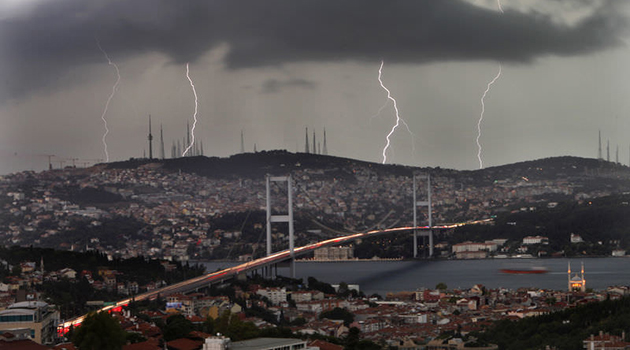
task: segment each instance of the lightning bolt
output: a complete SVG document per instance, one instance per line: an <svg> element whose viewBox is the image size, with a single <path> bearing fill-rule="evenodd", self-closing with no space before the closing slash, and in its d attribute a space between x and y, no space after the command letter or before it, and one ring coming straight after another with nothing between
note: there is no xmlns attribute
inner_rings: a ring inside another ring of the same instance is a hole
<svg viewBox="0 0 630 350"><path fill-rule="evenodd" d="M385 164L387 160L387 151L391 143L390 138L401 123L405 126L408 131L412 136L412 147L415 152L415 145L413 141L413 136L414 136L405 120L400 117L399 112L397 105L397 101L391 96L390 90L386 88L382 80L382 69L384 65L384 61L382 61L378 72L378 80L381 86L387 93L387 98L392 101L396 116L396 122L386 137L386 144L382 151L383 159L382 164ZM381 108L377 114L384 108L386 104L384 104Z"/></svg>
<svg viewBox="0 0 630 350"><path fill-rule="evenodd" d="M478 135L476 140L478 147L478 158L480 166L480 169L483 168L483 164L481 156L482 147L480 143L481 131L481 124L483 120L483 116L485 111L485 107L484 100L486 96L489 91L492 84L499 78L501 74L502 68L501 63L499 66L499 70L497 74L487 85L487 87L483 94L481 98L481 102L482 108L480 116L478 123Z"/></svg>
<svg viewBox="0 0 630 350"><path fill-rule="evenodd" d="M189 75L189 65L187 62L186 69L186 76L189 81L190 84L194 95L195 101L195 108L193 116L194 120L193 125L191 129L191 142L185 150L182 155L182 157L185 156L190 149L194 144L195 139L195 135L194 133L197 121L198 103L198 99L195 87L192 80Z"/></svg>
<svg viewBox="0 0 630 350"><path fill-rule="evenodd" d="M481 102L482 108L480 116L477 127L478 127L478 135L476 141L478 148L478 152L477 156L480 164L480 169L483 168L483 164L481 156L482 148L480 143L481 131L481 124L483 120L483 116L485 111L485 107L484 100L486 95L489 91L491 86L501 75L502 67L501 63L499 63L499 70L497 74L488 84L486 89L483 94L481 98ZM501 5L501 0L497 0L497 4L499 11L503 14L504 12Z"/></svg>
<svg viewBox="0 0 630 350"><path fill-rule="evenodd" d="M118 66L112 61L106 52L101 46L97 38L97 45L99 49L104 55L107 60L108 60L108 64L114 67L116 71L117 77L116 83L112 86L112 91L108 98L101 116L105 128L105 132L102 137L102 142L104 146L104 152L106 156L106 162L109 162L108 146L106 140L106 136L108 135L109 131L105 117L108 110L108 107L116 92L120 81L120 74Z"/></svg>

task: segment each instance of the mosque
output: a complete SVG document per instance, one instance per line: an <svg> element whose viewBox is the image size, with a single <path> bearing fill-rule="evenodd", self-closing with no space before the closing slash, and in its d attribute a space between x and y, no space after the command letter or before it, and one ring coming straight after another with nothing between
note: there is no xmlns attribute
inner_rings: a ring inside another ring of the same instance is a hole
<svg viewBox="0 0 630 350"><path fill-rule="evenodd" d="M572 277L571 272L570 261L568 264L568 291L577 291L586 292L586 282L584 276L584 263L581 264L581 273L578 275L577 271Z"/></svg>

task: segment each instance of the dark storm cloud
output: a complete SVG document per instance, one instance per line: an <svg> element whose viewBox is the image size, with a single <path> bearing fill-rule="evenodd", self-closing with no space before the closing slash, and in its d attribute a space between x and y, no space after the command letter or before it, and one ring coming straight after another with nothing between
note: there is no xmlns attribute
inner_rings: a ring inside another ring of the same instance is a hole
<svg viewBox="0 0 630 350"><path fill-rule="evenodd" d="M400 0L378 1L356 0L242 0L208 1L138 0L131 1L103 0L56 0L43 2L27 15L3 19L0 23L0 100L21 96L34 90L68 83L58 80L73 69L87 63L104 63L104 58L96 45L96 37L114 60L121 60L141 53L160 52L170 56L175 64L193 61L209 50L223 44L230 48L224 63L232 69L279 65L283 63L358 60L420 63L441 60L477 60L486 59L526 63L545 55L580 55L619 45L618 35L626 26L626 20L615 10L614 1L607 2L594 11L592 15L571 26L562 25L541 14L510 11L504 13L477 7L460 0ZM78 72L72 79L90 79Z"/></svg>
<svg viewBox="0 0 630 350"><path fill-rule="evenodd" d="M296 87L301 88L312 89L315 87L315 83L307 80L301 79L277 80L278 79L268 79L262 84L261 93L273 93L278 92L286 88L292 88Z"/></svg>

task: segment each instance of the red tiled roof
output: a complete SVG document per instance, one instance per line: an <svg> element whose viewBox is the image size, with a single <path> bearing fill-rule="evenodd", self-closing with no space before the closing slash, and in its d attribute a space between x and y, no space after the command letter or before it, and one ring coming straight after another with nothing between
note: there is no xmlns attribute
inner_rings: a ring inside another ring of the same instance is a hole
<svg viewBox="0 0 630 350"><path fill-rule="evenodd" d="M8 341L0 340L0 349L5 350L48 350L51 348L39 344L31 340L26 339L24 340L20 340Z"/></svg>
<svg viewBox="0 0 630 350"><path fill-rule="evenodd" d="M307 344L310 346L318 347L321 350L344 350L343 346L338 345L321 340L315 340Z"/></svg>
<svg viewBox="0 0 630 350"><path fill-rule="evenodd" d="M196 350L200 349L203 345L203 341L197 341L185 338L182 338L167 342L167 346L175 350Z"/></svg>
<svg viewBox="0 0 630 350"><path fill-rule="evenodd" d="M163 349L159 346L159 341L156 339L151 338L146 341L122 346L122 350L159 350Z"/></svg>
<svg viewBox="0 0 630 350"><path fill-rule="evenodd" d="M55 350L77 350L73 343L67 342L69 343L65 343L59 344L52 348Z"/></svg>

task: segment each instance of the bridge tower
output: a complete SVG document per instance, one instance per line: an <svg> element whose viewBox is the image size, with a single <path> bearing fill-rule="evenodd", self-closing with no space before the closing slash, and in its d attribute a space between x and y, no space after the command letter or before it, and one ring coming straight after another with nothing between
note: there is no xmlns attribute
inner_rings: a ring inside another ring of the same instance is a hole
<svg viewBox="0 0 630 350"><path fill-rule="evenodd" d="M289 227L289 247L291 259L290 266L290 273L292 278L295 278L294 244L294 227L293 218L292 181L291 176L273 176L267 175L266 180L266 209L267 213L266 228L266 252L267 256L272 255L271 224L277 222L287 222ZM288 205L287 214L281 215L272 215L271 210L271 190L270 188L271 182L287 182L287 195L288 199L287 201Z"/></svg>
<svg viewBox="0 0 630 350"><path fill-rule="evenodd" d="M414 227L418 227L417 216L418 207L428 207L428 231L420 232L421 236L429 236L429 257L432 257L434 248L433 244L432 227L432 216L431 193L431 183L430 174L422 175L414 174L413 179L413 201L414 205L413 212L413 223ZM417 200L418 180L426 180L427 188L426 196L427 196L426 200ZM413 255L415 259L418 253L417 249L418 245L417 239L418 233L416 229L414 229L413 246L414 246Z"/></svg>

